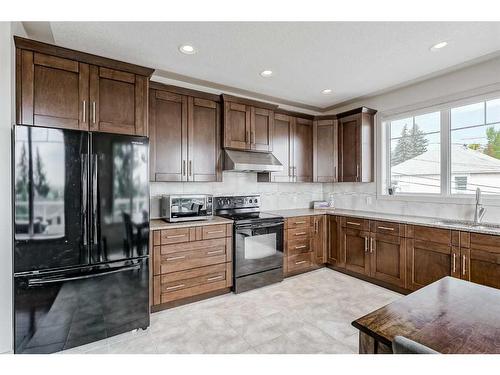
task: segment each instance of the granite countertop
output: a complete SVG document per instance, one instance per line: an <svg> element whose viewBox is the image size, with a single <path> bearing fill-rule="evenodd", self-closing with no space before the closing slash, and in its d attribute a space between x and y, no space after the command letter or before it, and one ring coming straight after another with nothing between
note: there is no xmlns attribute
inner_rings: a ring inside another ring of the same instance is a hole
<svg viewBox="0 0 500 375"><path fill-rule="evenodd" d="M150 230L174 229L179 228L192 227L212 225L223 224L230 224L234 222L232 220L217 216L214 216L212 219L195 221L179 222L167 222L161 219L151 219L150 224Z"/></svg>
<svg viewBox="0 0 500 375"><path fill-rule="evenodd" d="M281 215L285 218L301 216L321 215L323 214L355 217L367 219L388 221L409 224L413 224L448 229L467 231L471 232L498 235L500 235L500 228L473 227L460 224L442 223L444 219L420 216L413 216L366 211L339 209L311 209L305 208L303 209L289 209L265 211L271 214Z"/></svg>

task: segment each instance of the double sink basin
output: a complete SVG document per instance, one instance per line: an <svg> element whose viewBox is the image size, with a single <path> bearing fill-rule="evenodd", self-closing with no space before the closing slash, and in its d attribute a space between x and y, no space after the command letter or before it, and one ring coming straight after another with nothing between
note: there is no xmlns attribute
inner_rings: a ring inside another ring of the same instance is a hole
<svg viewBox="0 0 500 375"><path fill-rule="evenodd" d="M472 221L462 220L452 220L442 219L444 220L439 220L435 222L435 224L440 225L452 225L464 227L468 228L472 228L482 230L496 230L494 229L500 230L500 224L486 223L479 223L477 224Z"/></svg>

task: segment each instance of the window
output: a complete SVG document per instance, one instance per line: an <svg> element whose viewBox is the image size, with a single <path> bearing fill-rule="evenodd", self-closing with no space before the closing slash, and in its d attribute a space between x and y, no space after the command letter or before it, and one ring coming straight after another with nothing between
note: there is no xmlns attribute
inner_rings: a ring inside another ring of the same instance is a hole
<svg viewBox="0 0 500 375"><path fill-rule="evenodd" d="M386 156L385 176L386 192L392 194L451 196L474 194L478 187L484 194L500 194L500 93L495 96L444 106L438 109L410 113L384 121L386 134L385 142L387 150Z"/></svg>
<svg viewBox="0 0 500 375"><path fill-rule="evenodd" d="M485 193L500 194L500 99L498 99L451 108L451 133L450 137L451 143L450 151L451 161L451 175L452 179L451 194L473 194L478 187ZM466 175L466 187L457 185L457 177Z"/></svg>
<svg viewBox="0 0 500 375"><path fill-rule="evenodd" d="M390 184L396 193L422 193L439 194L441 185L440 172L440 111L407 118L390 122L390 142L391 146L390 159Z"/></svg>

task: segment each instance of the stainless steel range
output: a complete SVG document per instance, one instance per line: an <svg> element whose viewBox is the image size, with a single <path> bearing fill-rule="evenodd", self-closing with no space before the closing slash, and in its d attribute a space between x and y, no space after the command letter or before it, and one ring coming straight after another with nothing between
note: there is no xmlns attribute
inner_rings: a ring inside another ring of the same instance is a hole
<svg viewBox="0 0 500 375"><path fill-rule="evenodd" d="M260 195L249 195L247 196L225 196L215 198L215 214L234 220L233 247L234 255L233 290L238 293L275 283L283 280L283 255L284 221L283 217L260 212Z"/></svg>

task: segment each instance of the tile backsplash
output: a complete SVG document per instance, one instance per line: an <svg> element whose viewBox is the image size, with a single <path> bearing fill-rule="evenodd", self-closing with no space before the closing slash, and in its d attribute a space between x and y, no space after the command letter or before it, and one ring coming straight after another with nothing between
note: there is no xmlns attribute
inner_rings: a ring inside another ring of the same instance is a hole
<svg viewBox="0 0 500 375"><path fill-rule="evenodd" d="M433 217L468 220L472 219L474 210L474 204L431 203L406 201L393 201L377 198L375 183L266 183L257 182L257 174L253 173L223 172L223 182L204 183L182 182L152 182L150 186L151 202L151 217L156 219L159 215L159 197L166 194L211 194L215 196L230 195L261 194L261 210L268 210L302 208L309 208L313 200L328 200L333 197L336 208L370 211L381 213L391 213L404 215ZM484 221L489 222L500 222L500 207L484 205L487 209Z"/></svg>
<svg viewBox="0 0 500 375"><path fill-rule="evenodd" d="M221 182L151 182L150 188L151 200L151 217L155 218L159 216L159 199L161 195L170 194L211 194L215 196L226 195L230 195L261 194L261 210L269 210L299 208L308 208L313 200L323 200L323 184L319 183L267 183L257 182L257 173L223 172L223 181Z"/></svg>

